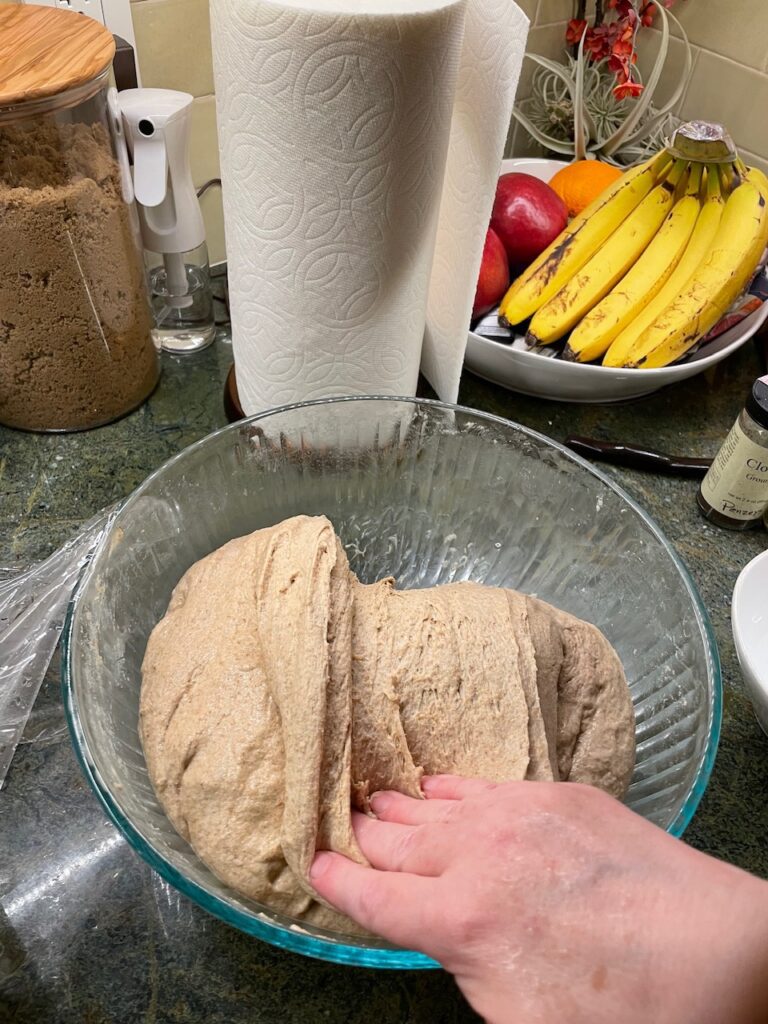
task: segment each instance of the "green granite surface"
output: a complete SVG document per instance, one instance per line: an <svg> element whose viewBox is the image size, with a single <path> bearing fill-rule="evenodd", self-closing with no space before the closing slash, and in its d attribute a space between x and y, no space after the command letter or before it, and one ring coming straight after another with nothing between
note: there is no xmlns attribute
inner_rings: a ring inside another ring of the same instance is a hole
<svg viewBox="0 0 768 1024"><path fill-rule="evenodd" d="M55 658L0 797L0 1022L78 1024L180 1022L279 1024L328 1021L336 1024L450 1024L475 1020L449 977L439 972L392 973L340 967L287 954L228 928L179 895L144 864L107 821L79 771L67 735L58 689L58 662ZM115 424L78 435L35 435L0 429L0 566L21 565L49 554L97 510L127 494L164 460L224 423L222 386L233 356L224 336L208 352L185 358L165 356L159 389L142 408ZM728 533L706 523L695 511L695 481L608 467L608 471L654 516L689 566L711 616L722 658L726 702L722 738L712 781L685 839L695 846L768 877L768 741L756 725L736 661L729 621L731 592L740 568L768 545L766 532ZM616 406L576 406L522 397L465 374L460 402L516 420L561 440L570 432L642 444L680 454L713 455L762 367L751 343L713 371L648 398Z"/></svg>

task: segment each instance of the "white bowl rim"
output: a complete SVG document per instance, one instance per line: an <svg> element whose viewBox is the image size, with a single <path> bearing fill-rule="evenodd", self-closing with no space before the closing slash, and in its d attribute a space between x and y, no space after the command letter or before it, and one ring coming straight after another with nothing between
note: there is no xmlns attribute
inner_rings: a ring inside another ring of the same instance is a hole
<svg viewBox="0 0 768 1024"><path fill-rule="evenodd" d="M751 646L745 642L740 623L745 613L744 598L747 582L754 576L764 575L766 583L766 607L768 611L768 548L751 560L740 572L733 589L731 609L731 619L733 636L738 658L748 682L752 683L768 697L768 665L759 662L757 654Z"/></svg>
<svg viewBox="0 0 768 1024"><path fill-rule="evenodd" d="M640 369L607 367L600 364L577 363L566 360L557 360L558 371L575 376L589 377L597 375L607 380L607 371L612 375L621 374L624 379L630 374L642 374L642 379L652 381L668 380L688 371L687 375L692 376L691 368L695 366L697 373L721 361L748 341L753 332L746 336L740 335L727 346L692 362L677 363L666 367ZM528 350L514 349L509 345L469 331L474 341L491 346L512 354L514 358L523 361L536 360L538 364L547 357ZM754 332L768 319L768 299L761 306L742 321L728 329L734 329L741 326L752 316L756 317Z"/></svg>

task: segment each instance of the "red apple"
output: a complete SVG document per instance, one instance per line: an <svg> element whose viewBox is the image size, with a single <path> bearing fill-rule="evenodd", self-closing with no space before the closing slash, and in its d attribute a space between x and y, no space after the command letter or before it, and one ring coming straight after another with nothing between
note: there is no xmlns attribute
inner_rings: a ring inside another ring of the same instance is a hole
<svg viewBox="0 0 768 1024"><path fill-rule="evenodd" d="M472 313L473 320L487 312L500 301L509 286L510 280L508 261L504 246L495 231L489 227L486 235Z"/></svg>
<svg viewBox="0 0 768 1024"><path fill-rule="evenodd" d="M546 183L531 175L513 172L502 175L498 182L491 220L491 225L504 245L513 273L524 269L549 245L566 226L568 219L567 209L563 201Z"/></svg>

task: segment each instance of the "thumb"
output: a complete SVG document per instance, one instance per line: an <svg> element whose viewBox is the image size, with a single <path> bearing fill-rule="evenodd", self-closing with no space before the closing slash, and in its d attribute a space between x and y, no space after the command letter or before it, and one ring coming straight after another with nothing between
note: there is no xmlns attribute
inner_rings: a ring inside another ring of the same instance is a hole
<svg viewBox="0 0 768 1024"><path fill-rule="evenodd" d="M436 894L437 879L404 873L381 871L355 863L342 855L326 851L316 854L309 873L309 882L326 901L368 930L397 945L429 953L425 945L435 944L435 928L437 924L435 909L439 904Z"/></svg>

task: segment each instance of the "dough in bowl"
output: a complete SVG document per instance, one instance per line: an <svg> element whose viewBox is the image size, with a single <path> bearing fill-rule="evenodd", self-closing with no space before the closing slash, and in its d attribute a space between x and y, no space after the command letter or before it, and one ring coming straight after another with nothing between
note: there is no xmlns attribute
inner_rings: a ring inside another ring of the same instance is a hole
<svg viewBox="0 0 768 1024"><path fill-rule="evenodd" d="M243 894L293 918L345 933L357 931L351 922L317 900L306 876L316 849L332 849L364 863L351 826L351 803L364 810L371 793L390 788L418 797L420 775L448 772L494 780L569 780L593 784L620 798L630 781L634 764L634 717L626 679L615 651L596 627L518 592L465 582L419 590L398 590L391 578L364 586L350 570L344 550L327 518L299 516L225 544L190 568L175 589L167 611L150 636L142 669L140 728L149 773L158 797L175 828L220 879Z"/></svg>

